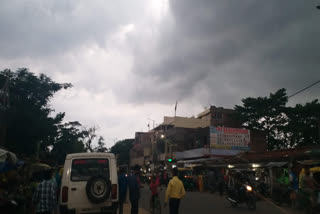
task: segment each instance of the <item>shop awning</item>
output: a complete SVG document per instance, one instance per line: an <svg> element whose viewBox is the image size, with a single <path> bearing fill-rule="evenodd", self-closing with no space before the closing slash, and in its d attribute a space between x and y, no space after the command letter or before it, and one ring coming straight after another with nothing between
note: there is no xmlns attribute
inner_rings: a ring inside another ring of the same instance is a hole
<svg viewBox="0 0 320 214"><path fill-rule="evenodd" d="M265 163L264 167L282 167L288 164L288 162L270 162L266 164Z"/></svg>

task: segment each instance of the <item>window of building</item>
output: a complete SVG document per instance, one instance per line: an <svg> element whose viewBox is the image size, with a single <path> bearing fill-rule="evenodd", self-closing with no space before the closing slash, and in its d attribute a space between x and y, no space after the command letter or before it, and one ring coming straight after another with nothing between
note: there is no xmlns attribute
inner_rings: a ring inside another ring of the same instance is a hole
<svg viewBox="0 0 320 214"><path fill-rule="evenodd" d="M212 118L215 119L222 119L222 112L213 112L212 114Z"/></svg>

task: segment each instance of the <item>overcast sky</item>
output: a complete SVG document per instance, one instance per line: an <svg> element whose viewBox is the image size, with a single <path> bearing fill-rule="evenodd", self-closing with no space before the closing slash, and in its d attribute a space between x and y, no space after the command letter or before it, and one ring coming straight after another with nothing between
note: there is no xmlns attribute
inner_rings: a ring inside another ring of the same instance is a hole
<svg viewBox="0 0 320 214"><path fill-rule="evenodd" d="M177 115L190 117L199 113L207 106L213 105L232 108L237 104L241 104L241 99L250 96L265 96L283 87L291 94L304 87L320 79L320 11L315 8L319 1L283 0L269 0L265 1L247 0L119 0L2 0L0 10L0 69L26 67L36 74L43 73L58 82L71 82L74 88L56 93L51 105L58 112L66 112L66 120L77 120L87 126L100 126L99 132L105 139L108 147L112 146L115 141L126 138L133 138L135 131L147 131L151 118L157 124L162 123L164 115L173 116L175 103L178 99ZM320 97L320 83L309 90L292 98L289 104L304 103Z"/></svg>

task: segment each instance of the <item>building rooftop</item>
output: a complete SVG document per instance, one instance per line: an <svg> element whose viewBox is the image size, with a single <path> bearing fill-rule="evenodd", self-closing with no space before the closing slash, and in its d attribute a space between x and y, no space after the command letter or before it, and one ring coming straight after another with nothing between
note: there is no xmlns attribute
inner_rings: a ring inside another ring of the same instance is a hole
<svg viewBox="0 0 320 214"><path fill-rule="evenodd" d="M205 121L197 118L179 117L169 117L165 116L164 119L163 125L172 125L176 127L185 128L203 128L211 126L209 121Z"/></svg>
<svg viewBox="0 0 320 214"><path fill-rule="evenodd" d="M233 111L235 110L231 109L228 109L223 107L209 106L211 107L198 114L198 118L202 117L210 113L212 109L226 111L230 111L228 112Z"/></svg>

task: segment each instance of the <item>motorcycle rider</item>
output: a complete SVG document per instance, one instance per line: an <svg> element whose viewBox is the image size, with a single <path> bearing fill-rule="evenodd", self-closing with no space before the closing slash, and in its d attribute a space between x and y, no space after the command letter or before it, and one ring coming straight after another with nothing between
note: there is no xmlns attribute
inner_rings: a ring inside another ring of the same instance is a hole
<svg viewBox="0 0 320 214"><path fill-rule="evenodd" d="M235 196L237 199L241 199L243 196L244 191L243 190L243 180L244 180L243 176L241 172L236 172L234 175L233 179L234 181L234 192Z"/></svg>
<svg viewBox="0 0 320 214"><path fill-rule="evenodd" d="M291 207L294 208L296 207L297 194L299 186L298 179L298 177L295 171L295 167L293 166L292 166L289 172L289 179L291 190L290 197L291 203Z"/></svg>

